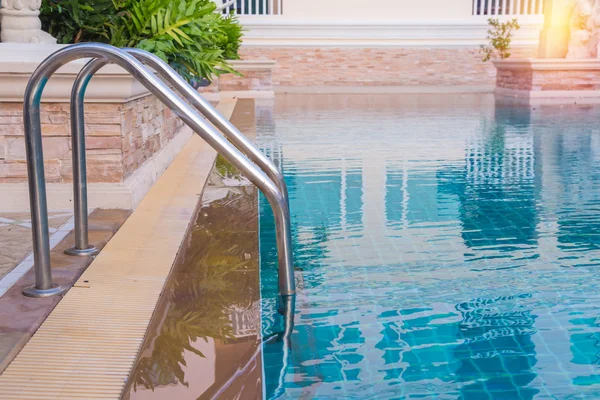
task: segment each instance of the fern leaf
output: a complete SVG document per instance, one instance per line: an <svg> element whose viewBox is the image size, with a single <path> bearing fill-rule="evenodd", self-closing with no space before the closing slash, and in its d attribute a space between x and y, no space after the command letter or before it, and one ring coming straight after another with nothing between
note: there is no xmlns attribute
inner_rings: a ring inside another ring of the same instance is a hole
<svg viewBox="0 0 600 400"><path fill-rule="evenodd" d="M193 42L192 38L189 36L184 32L181 29L177 28L173 28L172 30L181 37L182 37L188 41L191 42Z"/></svg>

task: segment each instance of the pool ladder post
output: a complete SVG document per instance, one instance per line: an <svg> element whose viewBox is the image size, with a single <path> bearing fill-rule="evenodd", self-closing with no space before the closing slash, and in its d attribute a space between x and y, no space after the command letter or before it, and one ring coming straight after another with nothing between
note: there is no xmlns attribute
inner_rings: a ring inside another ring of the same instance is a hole
<svg viewBox="0 0 600 400"><path fill-rule="evenodd" d="M87 189L85 147L84 100L85 90L93 74L108 62L117 64L129 72L168 107L220 154L237 168L264 193L273 209L276 223L279 270L279 292L283 297L295 295L295 285L291 241L291 229L289 209L289 200L283 177L277 168L236 129L207 102L188 85L174 70L155 56L136 49L130 50L135 56L109 45L93 43L86 43L68 46L57 51L41 63L32 75L26 89L24 101L24 120L32 228L33 251L35 264L36 285L23 289L23 295L34 297L48 297L64 293L65 289L53 284L51 273L48 219L40 115L41 96L48 80L59 67L71 61L82 58L95 58L98 63L96 67L89 66L95 61L89 62L79 75L73 87L71 104L75 211L75 246L65 252L74 255L97 255L97 250L88 244ZM165 76L167 81L172 82L210 121L227 134L227 139L150 71L135 58L143 58Z"/></svg>
<svg viewBox="0 0 600 400"><path fill-rule="evenodd" d="M281 339L284 343L284 346L288 347L291 351L291 336L293 332L294 324L296 294L290 295L279 295L280 303L278 311L284 318L284 329L281 335Z"/></svg>

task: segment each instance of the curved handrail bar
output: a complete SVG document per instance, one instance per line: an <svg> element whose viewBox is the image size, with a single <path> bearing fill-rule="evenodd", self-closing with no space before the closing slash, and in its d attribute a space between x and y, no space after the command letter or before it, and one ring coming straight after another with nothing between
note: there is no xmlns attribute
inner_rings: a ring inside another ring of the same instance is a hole
<svg viewBox="0 0 600 400"><path fill-rule="evenodd" d="M243 134L226 118L221 114L191 86L171 67L165 62L157 56L144 50L132 48L125 48L124 50L135 57L144 64L151 67L178 90L182 95L229 139L239 149L252 161L258 165L271 179L279 188L289 205L289 197L287 187L282 173L270 159L264 154Z"/></svg>
<svg viewBox="0 0 600 400"><path fill-rule="evenodd" d="M36 270L36 286L24 289L24 295L42 297L53 295L64 290L53 286L51 278L47 210L40 115L40 103L43 90L50 76L63 65L71 61L82 58L104 58L124 68L178 116L187 125L241 172L264 193L273 209L277 228L277 235L279 270L279 283L280 295L287 296L296 294L292 259L291 232L287 202L276 185L253 163L247 158L189 105L179 97L163 82L134 57L112 46L86 43L73 45L59 50L43 61L33 73L25 91L24 112L32 224L32 232Z"/></svg>
<svg viewBox="0 0 600 400"><path fill-rule="evenodd" d="M191 86L171 67L156 55L143 50L132 48L120 49L134 56L139 61L155 70L165 80L170 84L205 117L213 124L240 150L252 161L260 167L279 188L289 205L289 195L283 174L268 157L264 154L226 118L221 114ZM71 96L72 113L77 113L80 109L74 110L73 104L83 101L87 85L95 73L111 61L104 59L96 59L89 62L80 72L76 79Z"/></svg>
<svg viewBox="0 0 600 400"><path fill-rule="evenodd" d="M72 158L74 205L74 237L75 245L64 252L70 255L94 255L98 251L89 245L88 220L87 179L85 136L84 99L89 80L85 80L79 79L80 73L74 82L71 94L70 108L71 126ZM94 69L93 73L97 72L101 67L110 62L105 58L99 58L92 61L85 65L82 71L92 62L97 61L98 68Z"/></svg>
<svg viewBox="0 0 600 400"><path fill-rule="evenodd" d="M87 86L94 75L104 66L111 63L107 58L100 58L89 61L82 69L75 80L71 96L70 110L72 115L71 124L72 135L75 232L75 246L65 251L69 255L91 255L96 254L97 250L89 245L88 230L85 147L84 99ZM154 69L167 83L172 85L183 97L224 134L228 139L252 161L260 167L279 188L289 207L289 197L285 180L281 172L269 158L264 154L226 118L225 118L175 71L161 59L151 53L139 49L127 48L122 50L131 54L144 64Z"/></svg>

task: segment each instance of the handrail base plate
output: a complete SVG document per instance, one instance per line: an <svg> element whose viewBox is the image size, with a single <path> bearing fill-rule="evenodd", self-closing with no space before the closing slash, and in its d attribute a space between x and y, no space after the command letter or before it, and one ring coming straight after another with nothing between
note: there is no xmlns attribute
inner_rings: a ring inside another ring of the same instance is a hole
<svg viewBox="0 0 600 400"><path fill-rule="evenodd" d="M64 253L71 256L94 256L98 254L100 250L93 246L90 246L86 249L79 249L75 247L72 247L65 250Z"/></svg>
<svg viewBox="0 0 600 400"><path fill-rule="evenodd" d="M22 292L24 296L35 298L44 298L56 296L61 295L65 293L67 289L58 285L54 285L51 289L39 289L34 285L24 288Z"/></svg>

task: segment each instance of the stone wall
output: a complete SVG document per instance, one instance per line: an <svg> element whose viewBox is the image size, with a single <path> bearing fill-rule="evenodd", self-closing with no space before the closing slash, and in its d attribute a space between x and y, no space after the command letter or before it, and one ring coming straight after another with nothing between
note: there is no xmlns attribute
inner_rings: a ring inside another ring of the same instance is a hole
<svg viewBox="0 0 600 400"><path fill-rule="evenodd" d="M589 103L597 104L600 100L600 60L594 59L510 59L493 61L497 71L496 88L495 92L498 98L508 99L532 105L539 104L580 104Z"/></svg>
<svg viewBox="0 0 600 400"><path fill-rule="evenodd" d="M542 70L534 71L530 69L516 70L507 70L499 69L497 77L497 87L512 90L543 91L559 91L600 90L600 76L597 71L588 71L560 69L554 70Z"/></svg>
<svg viewBox="0 0 600 400"><path fill-rule="evenodd" d="M497 71L496 84L497 88L503 88L513 90L531 90L532 88L533 71L529 70L507 70L500 69Z"/></svg>
<svg viewBox="0 0 600 400"><path fill-rule="evenodd" d="M88 183L110 182L122 182L154 154L168 143L182 123L152 95L124 103L94 104L86 104L86 139ZM63 183L72 181L71 141L70 137L69 104L63 103L42 104L41 115L46 177L48 182ZM22 103L0 103L0 183L15 183L27 181L25 149L22 112Z"/></svg>
<svg viewBox="0 0 600 400"><path fill-rule="evenodd" d="M338 47L251 47L242 47L241 55L243 59L259 60L264 59L277 61L273 71L273 85L287 87L318 86L316 87L347 86L471 86L493 85L495 81L495 69L492 63L485 63L481 61L482 56L477 47L463 48L430 48L388 47L374 48ZM529 57L535 55L536 46L515 48L512 57Z"/></svg>

